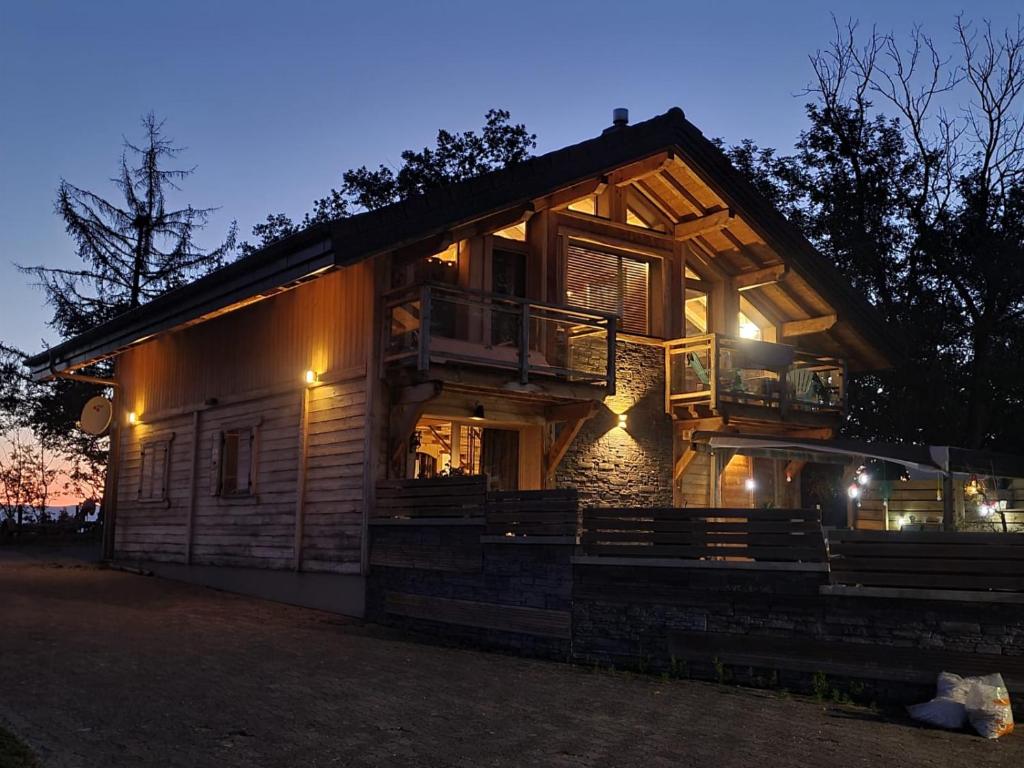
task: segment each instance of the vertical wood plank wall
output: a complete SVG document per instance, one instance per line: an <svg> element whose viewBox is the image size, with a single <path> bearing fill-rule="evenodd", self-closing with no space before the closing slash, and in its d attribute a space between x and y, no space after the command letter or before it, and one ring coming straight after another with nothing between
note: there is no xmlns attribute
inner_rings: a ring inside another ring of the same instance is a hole
<svg viewBox="0 0 1024 768"><path fill-rule="evenodd" d="M115 551L118 558L286 569L295 566L297 507L302 504L301 561L303 570L358 574L361 569L367 369L374 305L371 261L333 273L243 309L141 345L124 353L119 362L126 411L136 411L140 424L122 430ZM223 429L242 424L258 425L254 496L228 499L214 494L212 450ZM167 500L145 501L138 499L142 442L171 436ZM310 389L303 498L299 501L300 427L305 370L313 368L322 380ZM193 446L198 457L193 476Z"/></svg>

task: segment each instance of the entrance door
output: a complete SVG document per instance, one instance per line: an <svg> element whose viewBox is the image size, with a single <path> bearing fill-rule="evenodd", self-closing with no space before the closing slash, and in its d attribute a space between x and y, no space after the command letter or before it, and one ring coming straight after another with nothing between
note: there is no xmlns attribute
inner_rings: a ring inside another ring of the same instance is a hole
<svg viewBox="0 0 1024 768"><path fill-rule="evenodd" d="M519 452L520 432L516 430L488 428L483 428L481 465L482 471L489 479L488 484L492 490L517 490L519 483Z"/></svg>

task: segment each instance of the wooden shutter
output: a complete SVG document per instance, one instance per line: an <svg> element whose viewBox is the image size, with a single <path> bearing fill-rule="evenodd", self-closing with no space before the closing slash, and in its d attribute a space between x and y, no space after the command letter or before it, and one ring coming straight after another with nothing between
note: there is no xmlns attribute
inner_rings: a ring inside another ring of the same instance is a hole
<svg viewBox="0 0 1024 768"><path fill-rule="evenodd" d="M569 305L615 314L620 314L618 266L618 259L616 255L594 250L570 242L567 255L566 300Z"/></svg>
<svg viewBox="0 0 1024 768"><path fill-rule="evenodd" d="M649 334L650 265L646 262L625 256L621 257L622 292L621 329L626 332L644 335Z"/></svg>
<svg viewBox="0 0 1024 768"><path fill-rule="evenodd" d="M212 444L210 468L210 494L214 496L219 495L221 488L221 474L222 452L224 433L218 431L213 434L212 439Z"/></svg>

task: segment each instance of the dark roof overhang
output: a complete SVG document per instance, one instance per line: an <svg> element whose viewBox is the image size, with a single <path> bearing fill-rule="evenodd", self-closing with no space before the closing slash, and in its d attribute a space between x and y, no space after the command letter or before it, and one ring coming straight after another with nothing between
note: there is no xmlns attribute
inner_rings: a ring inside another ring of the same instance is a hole
<svg viewBox="0 0 1024 768"><path fill-rule="evenodd" d="M662 115L631 126L611 130L597 137L506 168L370 212L313 226L284 239L26 360L36 378L41 378L116 354L131 345L315 275L332 267L340 267L441 234L447 231L510 210L526 211L534 200L662 151L674 151L739 211L744 212L784 259L791 260L816 290L852 318L889 361L896 359L891 338L864 299L853 292L829 262L734 169L724 154L692 124L677 107Z"/></svg>

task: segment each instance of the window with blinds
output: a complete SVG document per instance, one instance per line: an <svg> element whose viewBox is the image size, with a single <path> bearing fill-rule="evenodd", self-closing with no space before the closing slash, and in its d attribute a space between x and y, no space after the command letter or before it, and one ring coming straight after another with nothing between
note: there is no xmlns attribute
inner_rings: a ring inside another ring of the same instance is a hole
<svg viewBox="0 0 1024 768"><path fill-rule="evenodd" d="M566 294L567 302L572 305L618 315L620 319L619 328L624 332L644 335L649 334L650 264L640 259L604 251L570 242L567 255Z"/></svg>

